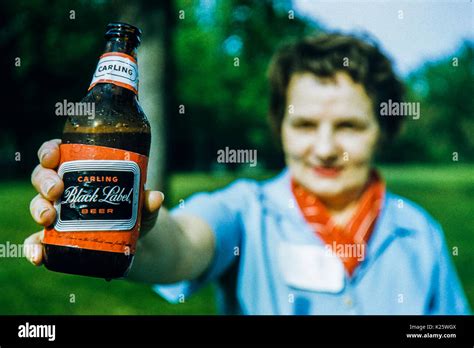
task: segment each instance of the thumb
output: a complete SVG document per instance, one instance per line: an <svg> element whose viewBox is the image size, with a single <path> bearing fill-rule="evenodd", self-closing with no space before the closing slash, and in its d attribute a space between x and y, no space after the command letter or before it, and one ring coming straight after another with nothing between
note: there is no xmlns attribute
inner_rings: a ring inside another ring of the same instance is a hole
<svg viewBox="0 0 474 348"><path fill-rule="evenodd" d="M145 192L143 212L142 215L142 224L141 231L140 235L143 236L154 226L158 215L159 210L164 200L164 195L161 191L156 191L146 190Z"/></svg>
<svg viewBox="0 0 474 348"><path fill-rule="evenodd" d="M145 190L144 211L145 214L149 215L157 213L162 204L164 200L164 195L161 191L157 191Z"/></svg>

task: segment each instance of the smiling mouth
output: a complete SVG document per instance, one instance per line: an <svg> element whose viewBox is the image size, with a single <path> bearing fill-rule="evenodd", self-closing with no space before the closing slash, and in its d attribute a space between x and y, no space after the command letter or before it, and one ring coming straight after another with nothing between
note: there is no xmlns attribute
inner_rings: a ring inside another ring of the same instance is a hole
<svg viewBox="0 0 474 348"><path fill-rule="evenodd" d="M342 172L343 168L342 166L316 166L314 167L313 168L313 172L314 172L318 175L323 177L332 178L336 177Z"/></svg>

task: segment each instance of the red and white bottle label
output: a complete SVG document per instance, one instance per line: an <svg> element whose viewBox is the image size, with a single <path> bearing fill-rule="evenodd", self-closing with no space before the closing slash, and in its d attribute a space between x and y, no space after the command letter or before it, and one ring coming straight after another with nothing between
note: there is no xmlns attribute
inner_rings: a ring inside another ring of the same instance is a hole
<svg viewBox="0 0 474 348"><path fill-rule="evenodd" d="M104 53L100 58L95 71L93 77L89 90L99 83L111 83L130 90L137 94L138 92L138 68L136 60L129 55L117 52Z"/></svg>

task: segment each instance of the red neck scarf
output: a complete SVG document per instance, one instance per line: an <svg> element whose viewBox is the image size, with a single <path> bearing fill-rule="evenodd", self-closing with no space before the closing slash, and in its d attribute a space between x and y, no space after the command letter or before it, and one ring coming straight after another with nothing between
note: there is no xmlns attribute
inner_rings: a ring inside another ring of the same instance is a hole
<svg viewBox="0 0 474 348"><path fill-rule="evenodd" d="M383 200L385 191L385 184L376 171L374 170L371 174L369 181L365 190L359 200L354 214L346 226L339 226L334 223L328 211L322 202L320 202L314 194L304 188L293 179L291 181L291 186L293 194L306 221L313 227L315 234L323 240L342 261L348 274L351 275L359 264L365 258L366 246L374 227L377 218L381 210Z"/></svg>

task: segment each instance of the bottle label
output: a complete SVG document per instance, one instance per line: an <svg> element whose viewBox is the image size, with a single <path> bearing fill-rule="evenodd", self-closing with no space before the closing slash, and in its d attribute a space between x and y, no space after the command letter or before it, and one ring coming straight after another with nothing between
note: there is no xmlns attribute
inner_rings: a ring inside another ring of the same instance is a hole
<svg viewBox="0 0 474 348"><path fill-rule="evenodd" d="M112 231L129 230L134 227L137 219L140 176L140 169L134 161L95 160L80 160L63 163L58 170L58 174L64 181L64 190L60 200L55 205L58 217L54 228L59 232L74 231Z"/></svg>
<svg viewBox="0 0 474 348"><path fill-rule="evenodd" d="M134 253L139 234L141 212L143 203L143 190L146 179L148 157L133 152L106 147L78 144L60 144L61 161L58 172L64 183L64 191L59 200L54 203L57 213L56 222L45 230L44 244L48 244L104 251L126 253Z"/></svg>
<svg viewBox="0 0 474 348"><path fill-rule="evenodd" d="M138 94L138 68L136 60L129 55L117 52L110 52L102 55L99 60L90 85L88 90L92 89L97 83L111 83L127 89L131 90L136 94Z"/></svg>

